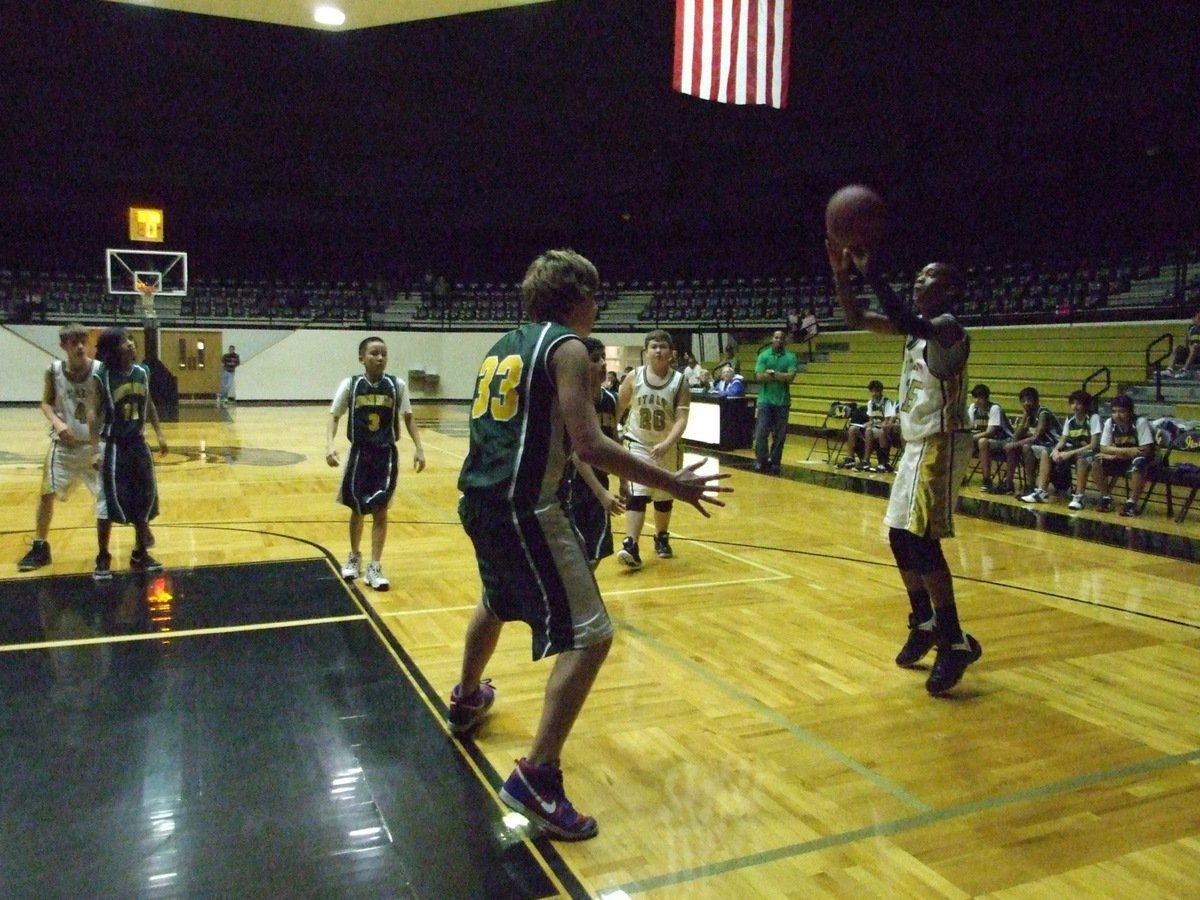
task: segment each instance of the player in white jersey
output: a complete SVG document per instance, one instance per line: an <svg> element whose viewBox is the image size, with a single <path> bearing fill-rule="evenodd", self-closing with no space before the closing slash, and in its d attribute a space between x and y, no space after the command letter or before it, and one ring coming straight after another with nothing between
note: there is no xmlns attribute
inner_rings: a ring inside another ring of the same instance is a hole
<svg viewBox="0 0 1200 900"><path fill-rule="evenodd" d="M30 571L51 563L51 553L48 537L55 499L66 499L74 486L81 481L95 497L98 490L98 475L93 468L88 436L87 411L95 363L88 355L88 331L82 325L71 323L59 330L59 342L66 358L52 362L45 372L41 410L51 427L50 444L44 463L36 520L36 533L30 549L18 564L19 571Z"/></svg>
<svg viewBox="0 0 1200 900"><path fill-rule="evenodd" d="M855 256L826 242L839 300L850 328L863 327L878 333L907 335L900 384L899 416L905 448L898 466L885 517L893 554L910 600L909 635L895 662L903 667L912 667L936 645L938 654L925 685L930 694L942 694L957 684L966 668L983 654L979 643L959 626L951 573L941 548L940 539L953 535L953 510L971 452L972 438L967 430L966 365L970 347L969 336L949 311L964 289L964 279L957 269L945 263L930 263L918 273L913 287L914 313L870 267L866 254ZM852 267L858 268L881 302L885 315L864 310L849 286Z"/></svg>
<svg viewBox="0 0 1200 900"><path fill-rule="evenodd" d="M682 373L671 367L672 342L669 333L660 329L649 332L644 343L645 363L623 381L619 392L616 415L618 423L628 410L623 436L634 455L652 462L666 471L677 471L681 457L679 443L687 424L690 406L690 393ZM644 525L647 506L653 501L655 530L654 544L657 556L666 560L674 555L668 539L674 500L669 493L636 483L629 483L626 510L626 536L616 557L627 566L636 570L642 565L638 543Z"/></svg>

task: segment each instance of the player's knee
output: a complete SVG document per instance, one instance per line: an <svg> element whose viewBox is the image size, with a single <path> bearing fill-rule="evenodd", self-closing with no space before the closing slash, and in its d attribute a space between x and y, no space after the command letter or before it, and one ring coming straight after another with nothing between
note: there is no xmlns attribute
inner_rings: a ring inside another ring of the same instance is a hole
<svg viewBox="0 0 1200 900"><path fill-rule="evenodd" d="M948 572L949 568L943 552L940 540L928 538L916 538L922 545L922 567L917 570L923 575L943 572Z"/></svg>
<svg viewBox="0 0 1200 900"><path fill-rule="evenodd" d="M649 504L649 497L644 495L631 495L626 504L627 511L632 512L645 512Z"/></svg>
<svg viewBox="0 0 1200 900"><path fill-rule="evenodd" d="M889 542L899 568L925 575L949 570L939 540L916 535L903 529L893 528L889 530Z"/></svg>
<svg viewBox="0 0 1200 900"><path fill-rule="evenodd" d="M910 544L909 539L913 536L903 529L893 527L889 529L888 537L890 546L898 567L902 570L914 570L910 556Z"/></svg>
<svg viewBox="0 0 1200 900"><path fill-rule="evenodd" d="M668 500L654 501L653 505L656 512L663 513L670 513L673 509L674 501L669 499Z"/></svg>

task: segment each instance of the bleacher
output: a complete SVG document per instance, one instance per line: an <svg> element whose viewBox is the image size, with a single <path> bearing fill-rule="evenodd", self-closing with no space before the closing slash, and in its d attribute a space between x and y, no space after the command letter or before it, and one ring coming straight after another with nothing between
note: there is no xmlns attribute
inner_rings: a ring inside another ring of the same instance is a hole
<svg viewBox="0 0 1200 900"><path fill-rule="evenodd" d="M1023 387L1033 385L1052 408L1066 410L1066 396L1082 386L1103 399L1109 399L1122 389L1148 381L1146 347L1162 334L1180 330L1177 322L1153 321L1102 324L1015 326L970 329L972 346L969 368L969 384L988 383L994 399L1010 411L1018 406L1017 396ZM898 380L903 339L859 331L822 333L814 340L814 360L806 362L807 348L801 345L789 345L802 361L802 368L791 388L792 404L788 422L797 431L822 425L833 401L866 402L868 381L877 377L889 386L887 396L894 395ZM753 372L756 354L770 339L764 332L759 341L743 343L737 354L744 374ZM758 387L748 380L751 395Z"/></svg>
<svg viewBox="0 0 1200 900"><path fill-rule="evenodd" d="M180 323L198 326L243 325L339 326L349 324L440 330L511 328L522 319L519 286L513 283L424 281L413 283L358 280L336 281L216 277L194 277L177 311ZM1200 299L1200 252L1194 251L1185 259L1147 256L1037 264L1024 262L969 267L967 291L959 312L967 327L1174 318L1188 318ZM845 327L826 271L783 277L748 277L604 282L598 294L600 330L642 332L658 326L676 331L725 332L768 329L798 318L811 308L825 334ZM132 320L138 316L137 298L108 296L101 275L0 267L0 314L9 321L63 322L74 318ZM911 283L911 272L897 271L888 278L903 295Z"/></svg>

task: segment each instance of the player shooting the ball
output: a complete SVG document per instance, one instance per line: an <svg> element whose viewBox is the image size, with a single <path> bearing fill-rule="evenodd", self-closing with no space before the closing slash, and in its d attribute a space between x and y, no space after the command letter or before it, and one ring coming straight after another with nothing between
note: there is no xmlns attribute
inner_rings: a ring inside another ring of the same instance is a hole
<svg viewBox="0 0 1200 900"><path fill-rule="evenodd" d="M911 604L908 638L896 658L897 666L912 668L936 645L937 655L925 685L929 694L940 695L957 685L967 667L983 655L979 642L960 628L951 573L941 548L941 538L953 536L953 510L971 453L966 390L970 338L950 311L965 289L963 276L953 265L932 262L919 271L913 286L914 312L869 265L874 246L859 242L852 247L831 233L825 244L838 298L849 328L865 328L876 333L908 335L900 377L899 416L905 448L897 470L885 516L891 548ZM881 302L883 315L864 309L851 289L851 274L856 268Z"/></svg>

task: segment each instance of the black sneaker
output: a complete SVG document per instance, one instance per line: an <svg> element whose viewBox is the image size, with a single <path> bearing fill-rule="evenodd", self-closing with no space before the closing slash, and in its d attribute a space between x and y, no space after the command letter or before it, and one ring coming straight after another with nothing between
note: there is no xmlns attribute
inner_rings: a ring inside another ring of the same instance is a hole
<svg viewBox="0 0 1200 900"><path fill-rule="evenodd" d="M933 695L938 695L948 691L958 684L967 667L982 657L982 648L978 641L964 632L965 642L952 644L947 647L939 647L935 661L926 683L926 690Z"/></svg>
<svg viewBox="0 0 1200 900"><path fill-rule="evenodd" d="M623 540L621 548L617 554L618 560L626 566L632 569L640 569L642 565L639 548L636 542L631 537L627 537Z"/></svg>
<svg viewBox="0 0 1200 900"><path fill-rule="evenodd" d="M992 478L983 478L981 486L981 492L986 493L992 493L994 489Z"/></svg>
<svg viewBox="0 0 1200 900"><path fill-rule="evenodd" d="M35 539L29 551L23 556L18 565L18 570L22 572L31 571L51 563L50 545L47 541Z"/></svg>
<svg viewBox="0 0 1200 900"><path fill-rule="evenodd" d="M1125 517L1135 517L1138 515L1137 504L1132 500L1127 500L1123 505L1119 513L1120 516Z"/></svg>
<svg viewBox="0 0 1200 900"><path fill-rule="evenodd" d="M1110 496L1103 496L1099 501L1096 508L1098 512L1111 512L1113 509L1113 498Z"/></svg>
<svg viewBox="0 0 1200 900"><path fill-rule="evenodd" d="M915 666L920 660L924 658L935 643L932 618L927 622L928 628L922 627L916 620L916 615L910 614L908 618L909 626L909 632L905 643L895 660L896 664L901 667L907 668Z"/></svg>
<svg viewBox="0 0 1200 900"><path fill-rule="evenodd" d="M94 581L100 582L104 581L108 581L112 579L111 564L111 555L106 552L97 555L95 563L95 568L92 576Z"/></svg>
<svg viewBox="0 0 1200 900"><path fill-rule="evenodd" d="M673 552L669 542L669 532L659 532L654 537L654 544L656 553L659 558L665 559L669 559L673 557Z"/></svg>
<svg viewBox="0 0 1200 900"><path fill-rule="evenodd" d="M162 571L165 567L161 562L149 555L148 551L142 550L136 550L131 553L129 562L130 568L135 571L152 572Z"/></svg>

